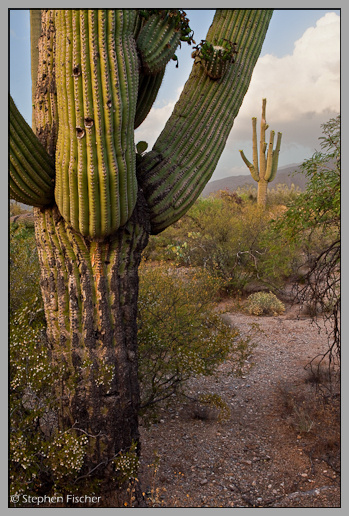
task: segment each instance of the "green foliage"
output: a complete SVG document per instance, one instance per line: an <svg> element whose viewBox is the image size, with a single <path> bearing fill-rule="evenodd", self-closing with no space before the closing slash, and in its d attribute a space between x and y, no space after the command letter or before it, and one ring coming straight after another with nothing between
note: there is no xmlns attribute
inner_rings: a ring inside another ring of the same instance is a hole
<svg viewBox="0 0 349 516"><path fill-rule="evenodd" d="M258 292L248 296L246 306L247 311L252 315L274 315L274 316L282 314L285 310L285 306L273 293L269 292Z"/></svg>
<svg viewBox="0 0 349 516"><path fill-rule="evenodd" d="M139 14L147 20L152 16L156 15L166 20L169 24L173 25L176 30L180 32L180 41L186 41L188 44L195 43L193 39L193 32L189 25L189 20L186 16L186 12L181 9L140 9Z"/></svg>
<svg viewBox="0 0 349 516"><path fill-rule="evenodd" d="M324 314L331 329L329 333L331 343L329 349L331 357L334 350L339 357L340 345L339 329L340 301L340 262L341 248L340 227L341 223L340 212L341 179L340 174L340 117L339 115L322 126L324 136L320 137L321 145L321 151L315 152L313 156L302 164L302 169L308 180L306 191L297 197L281 218L275 222L272 237L282 245L293 246L299 249L300 264L306 271L302 278L302 284L297 286L297 295L299 302L307 306L315 317L319 313Z"/></svg>
<svg viewBox="0 0 349 516"><path fill-rule="evenodd" d="M151 416L150 408L157 402L167 399L173 394L181 391L185 382L193 375L212 375L220 363L228 357L232 361L234 370L238 373L251 349L248 342L241 339L237 330L226 325L218 314L214 313L212 309L213 294L220 289L220 282L206 272L189 269L185 275L180 269L145 266L141 269L139 303L139 375L141 390L143 414Z"/></svg>
<svg viewBox="0 0 349 516"><path fill-rule="evenodd" d="M71 428L63 432L57 427L56 412L58 400L53 397L52 385L61 377L61 372L52 367L49 356L49 352L45 338L45 326L43 321L41 303L37 298L30 305L26 305L13 315L10 322L10 468L10 494L23 494L35 496L43 489L47 492L54 486L55 492L61 492L65 489L75 489L68 485L75 479L83 464L86 446L88 442L87 436Z"/></svg>
<svg viewBox="0 0 349 516"><path fill-rule="evenodd" d="M133 442L129 450L125 453L119 452L119 453L114 460L115 469L118 475L118 480L119 484L127 482L136 478L139 466L139 457L137 453L137 443Z"/></svg>
<svg viewBox="0 0 349 516"><path fill-rule="evenodd" d="M40 270L35 239L34 228L27 227L23 224L13 223L10 226L10 287L11 291L10 302L10 314L17 310L23 308L25 304L29 305L36 299L41 300L41 294L38 279L40 276Z"/></svg>
<svg viewBox="0 0 349 516"><path fill-rule="evenodd" d="M201 267L205 268L221 279L226 290L232 292L242 291L252 281L257 280L268 285L280 283L283 277L290 272L288 265L292 260L293 255L290 250L280 249L280 262L277 256L272 256L273 266L269 267L268 262L270 246L275 243L268 238L271 220L279 216L281 210L277 205L269 206L267 210L262 209L254 203L243 201L239 197L228 192L220 192L219 196L204 199L200 198L184 217L173 227L163 232L162 237L157 246L153 240L150 245L148 258L155 259L159 257L171 259L179 265Z"/></svg>
<svg viewBox="0 0 349 516"><path fill-rule="evenodd" d="M237 52L237 44L224 39L216 39L213 45L210 41L202 40L194 49L192 55L193 59L197 57L196 63L201 63L204 67L208 75L214 80L219 79L223 76L229 64L234 63Z"/></svg>
<svg viewBox="0 0 349 516"><path fill-rule="evenodd" d="M10 214L9 212L10 217L22 214L28 213L28 211L32 209L32 208L28 206L28 209L24 209L26 208L22 207L26 205L22 205L16 201L12 200L10 200Z"/></svg>

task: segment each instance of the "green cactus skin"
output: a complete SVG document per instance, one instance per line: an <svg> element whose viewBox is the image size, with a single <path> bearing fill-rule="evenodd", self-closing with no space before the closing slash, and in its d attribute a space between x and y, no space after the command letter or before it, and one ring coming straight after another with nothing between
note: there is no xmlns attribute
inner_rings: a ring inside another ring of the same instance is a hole
<svg viewBox="0 0 349 516"><path fill-rule="evenodd" d="M265 207L267 198L267 187L269 182L273 181L276 175L277 171L279 154L281 145L282 133L278 132L275 150L273 150L275 134L275 130L270 132L269 146L265 141L265 133L269 126L266 122L266 99L262 99L262 106L261 130L260 141L260 165L258 161L257 130L256 126L257 122L256 116L252 118L252 130L253 152L253 164L248 160L242 150L239 151L244 162L249 169L252 177L258 184L257 203Z"/></svg>
<svg viewBox="0 0 349 516"><path fill-rule="evenodd" d="M156 10L157 12L153 13L154 10L147 10L143 11L137 10L136 21L134 31L134 35L143 65L139 71L139 86L135 122L135 129L140 126L148 114L156 98L165 73L165 68L170 59L173 57L183 35L176 25L176 20L165 10ZM177 17L182 17L178 10ZM191 30L188 26L187 30ZM153 30L156 29L157 33Z"/></svg>
<svg viewBox="0 0 349 516"><path fill-rule="evenodd" d="M181 32L176 26L174 20L173 23L167 14L164 18L161 14L154 14L149 18L140 31L137 40L137 45L141 55L142 65L145 73L152 75L161 72L174 55L180 41L181 36Z"/></svg>
<svg viewBox="0 0 349 516"><path fill-rule="evenodd" d="M138 177L151 211L152 234L158 233L179 219L195 201L214 171L231 129L249 85L254 67L259 55L272 14L272 10L218 10L207 36L207 41L227 40L236 42L239 51L235 63L230 65L221 81L216 81L207 76L204 68L195 65L171 116L153 148L143 159L138 169Z"/></svg>
<svg viewBox="0 0 349 516"><path fill-rule="evenodd" d="M39 54L38 43L41 33L41 21L42 15L41 10L37 9L35 10L30 10L30 38L33 43L35 40L35 44L31 45L31 68L32 90L32 97L35 90L38 73L38 62ZM32 113L32 127L35 131L35 113L33 108Z"/></svg>
<svg viewBox="0 0 349 516"><path fill-rule="evenodd" d="M138 58L133 33L135 12L131 10L94 10L70 11L56 10L57 38L57 68L56 72L59 118L59 130L56 155L56 201L62 215L69 224L83 235L92 238L102 238L114 232L128 220L134 208L137 196L136 167L133 132L138 90Z"/></svg>
<svg viewBox="0 0 349 516"><path fill-rule="evenodd" d="M48 154L18 110L12 98L10 96L9 108L10 106L10 194L12 198L20 202L34 206L41 207L51 203L54 198L54 161Z"/></svg>

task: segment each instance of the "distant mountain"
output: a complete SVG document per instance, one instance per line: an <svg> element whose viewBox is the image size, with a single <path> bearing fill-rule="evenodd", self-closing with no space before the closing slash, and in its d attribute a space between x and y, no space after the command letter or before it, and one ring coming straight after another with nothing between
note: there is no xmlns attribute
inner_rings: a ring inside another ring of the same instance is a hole
<svg viewBox="0 0 349 516"><path fill-rule="evenodd" d="M250 174L246 175L231 176L221 179L209 182L205 187L201 195L201 196L206 197L212 193L221 190L229 189L230 191L234 191L241 187L253 185L257 187L257 183L253 179ZM289 186L293 184L298 187L303 191L305 190L307 179L300 171L300 164L292 164L280 168L277 173L274 181L270 183L269 188L273 188L278 184L283 184Z"/></svg>

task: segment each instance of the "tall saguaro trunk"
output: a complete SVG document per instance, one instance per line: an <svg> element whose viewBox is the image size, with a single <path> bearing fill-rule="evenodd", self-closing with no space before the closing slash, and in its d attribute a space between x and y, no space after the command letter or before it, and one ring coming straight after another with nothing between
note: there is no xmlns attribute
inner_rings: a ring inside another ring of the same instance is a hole
<svg viewBox="0 0 349 516"><path fill-rule="evenodd" d="M52 351L52 362L62 371L61 382L55 386L55 394L59 404L57 431L73 427L77 433L84 432L89 436L89 447L80 476L102 479L104 489L118 486L115 469L114 460L120 452L127 452L134 443L139 454L138 406L140 401L138 378L137 331L138 268L150 231L149 217L146 204L140 191L131 218L113 234L95 239L83 235L65 220L56 204L34 209L36 239L41 271L41 286L47 324L47 335ZM63 99L68 95L66 85L74 79L74 59L69 54L69 35L60 33L57 41L56 34L57 15L49 10L43 12L39 42L38 67L38 82L33 94L36 135L51 156L55 156L57 143L59 168L66 167L78 158L72 151L75 137L81 153L81 139L72 123L73 111ZM72 172L57 180L68 184L59 187L65 189L65 206L73 203ZM97 155L89 167L95 174L104 173L105 163L99 163ZM57 128L57 115L59 107L62 113L60 141ZM93 214L85 198L86 206L79 204L90 219ZM63 92L58 103L56 84L57 75ZM103 132L100 128L95 145L102 147ZM81 74L80 60L77 65L79 78L87 79L87 73ZM97 63L97 43L94 38L93 59ZM127 496L119 487L119 504ZM59 10L58 17L62 24L63 13ZM83 125L85 121L75 120L75 125ZM61 46L57 60L56 44ZM138 504L142 504L142 496L138 493ZM89 16L98 19L95 11ZM96 102L103 101L96 95ZM64 115L68 119L62 124Z"/></svg>
<svg viewBox="0 0 349 516"><path fill-rule="evenodd" d="M87 474L92 470L106 479L113 476L113 459L120 451L129 449L133 443L139 444L138 421L139 393L137 373L137 324L138 268L143 250L147 243L149 230L144 202L140 197L137 207L128 223L115 234L101 242L85 239L66 224L56 207L44 210L35 209L35 225L38 251L41 268L41 285L47 323L47 335L52 347L52 362L59 367L61 372L61 383L56 386L56 395L60 402L58 428L75 427L91 435L89 457L85 464L83 474Z"/></svg>

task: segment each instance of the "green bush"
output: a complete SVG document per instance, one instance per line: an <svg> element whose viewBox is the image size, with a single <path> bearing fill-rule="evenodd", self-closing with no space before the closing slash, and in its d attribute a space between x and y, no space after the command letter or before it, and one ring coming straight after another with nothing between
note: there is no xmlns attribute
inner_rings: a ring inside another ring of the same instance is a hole
<svg viewBox="0 0 349 516"><path fill-rule="evenodd" d="M140 271L139 320L139 374L142 402L142 415L152 416L151 408L160 401L171 398L172 394L182 392L185 382L194 375L211 375L215 373L217 366L229 357L233 364L234 371L238 374L251 348L249 342L241 339L237 330L228 326L219 315L212 311L212 299L220 287L220 282L206 272L195 270L183 275L180 269L144 266Z"/></svg>
<svg viewBox="0 0 349 516"><path fill-rule="evenodd" d="M37 298L30 306L26 305L15 313L11 319L10 326L10 449L9 461L10 495L19 495L23 493L36 497L39 492L61 494L74 491L74 481L83 464L88 437L72 428L67 431L61 432L56 417L58 400L53 394L52 387L62 374L51 366L49 351L45 338L45 328L41 304Z"/></svg>
<svg viewBox="0 0 349 516"><path fill-rule="evenodd" d="M30 305L36 299L41 301L41 295L39 283L40 274L40 270L35 239L34 228L27 227L23 224L13 223L10 226L10 312L11 316L16 310L23 308L26 304Z"/></svg>
<svg viewBox="0 0 349 516"><path fill-rule="evenodd" d="M252 315L274 315L274 316L282 314L285 310L285 306L273 293L269 292L257 292L248 296L246 304L246 308L248 312Z"/></svg>
<svg viewBox="0 0 349 516"><path fill-rule="evenodd" d="M232 196L222 196L205 199L200 199L168 234L168 239L165 246L165 232L164 232L162 249L166 248L168 256L177 264L181 266L192 266L205 268L222 279L226 290L231 293L244 290L253 280L273 288L282 283L284 277L292 273L298 250L291 248L285 248L269 237L271 221L282 213L282 209L278 206L272 206L264 210L255 204L246 202L236 202Z"/></svg>

